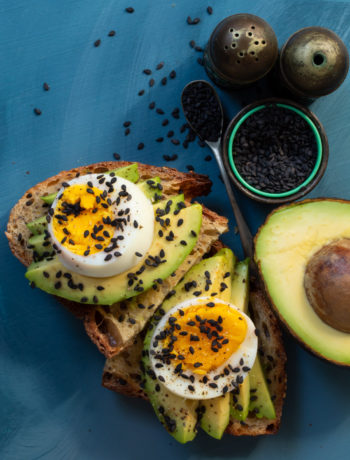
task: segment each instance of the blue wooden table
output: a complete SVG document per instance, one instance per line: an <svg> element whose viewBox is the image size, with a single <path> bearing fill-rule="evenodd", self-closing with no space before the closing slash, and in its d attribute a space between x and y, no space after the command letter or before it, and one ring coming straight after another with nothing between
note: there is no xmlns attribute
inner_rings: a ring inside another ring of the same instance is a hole
<svg viewBox="0 0 350 460"><path fill-rule="evenodd" d="M184 122L182 114L176 120L170 113L180 105L181 90L189 80L207 77L197 59L202 55L189 46L190 39L203 47L215 25L226 16L241 12L256 14L267 20L275 30L280 45L299 28L314 25L332 28L350 48L350 6L348 2L327 1L245 0L229 1L143 0L83 0L0 0L0 144L1 191L0 198L1 231L3 235L10 209L21 195L34 184L62 170L103 160L113 160L113 153L120 153L121 159L175 167L185 172L190 165L198 172L208 174L213 182L213 192L202 200L206 205L229 217L231 230L224 240L242 257L238 235L234 231L235 223L213 158L204 160L211 153L194 142L187 150L172 144L166 134L170 129L175 131L175 138L184 139L179 129ZM289 382L281 429L276 436L254 439L225 437L219 443L200 432L194 442L184 446L178 444L164 431L147 403L118 396L100 386L104 360L84 333L82 325L59 306L55 299L38 290L32 291L24 278L24 268L11 254L3 236L0 240L1 264L0 313L0 458L4 460L43 459L108 459L128 460L153 458L278 460L321 459L343 460L349 457L350 407L350 372L323 362L308 354L286 335ZM330 150L329 166L323 179L310 195L350 198L350 76L336 92L313 103L311 107L324 125L329 138ZM255 88L230 94L220 91L227 117L232 117L243 105L259 96ZM239 196L240 203L251 228L254 233L270 209ZM147 107L153 100L166 114L158 114ZM200 24L191 26L186 23L187 16L200 18ZM131 120L130 134L125 137L123 123ZM167 163L162 155L179 155L173 163ZM145 68L154 69L151 77L142 73ZM124 11L130 5L136 10L132 15ZM209 16L205 8L211 4L214 12ZM154 70L159 62L165 62L162 70ZM164 118L169 118L169 126L161 126ZM165 137L163 144L155 141L160 135ZM176 78L168 78L172 70L176 70ZM162 77L167 77L167 85L160 84ZM141 151L137 149L140 142L146 145ZM49 92L42 87L45 81L49 86ZM156 85L148 86L153 76ZM113 36L107 36L112 29L117 33Z"/></svg>

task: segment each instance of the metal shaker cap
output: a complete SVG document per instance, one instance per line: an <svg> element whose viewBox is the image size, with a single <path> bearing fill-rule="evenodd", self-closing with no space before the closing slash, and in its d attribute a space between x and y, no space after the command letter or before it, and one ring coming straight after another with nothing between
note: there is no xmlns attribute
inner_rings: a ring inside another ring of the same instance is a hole
<svg viewBox="0 0 350 460"><path fill-rule="evenodd" d="M278 56L278 45L276 36L273 30L267 22L261 18L257 16L249 14L236 14L226 18L217 25L210 38L207 48L207 52L210 57L212 69L221 79L234 86L241 86L250 84L265 76L272 68Z"/></svg>
<svg viewBox="0 0 350 460"><path fill-rule="evenodd" d="M338 35L328 29L320 27L306 27L294 33L286 42L282 48L280 56L280 74L282 81L289 90L296 95L302 97L316 98L331 93L339 87L346 77L349 67L349 54L344 44Z"/></svg>

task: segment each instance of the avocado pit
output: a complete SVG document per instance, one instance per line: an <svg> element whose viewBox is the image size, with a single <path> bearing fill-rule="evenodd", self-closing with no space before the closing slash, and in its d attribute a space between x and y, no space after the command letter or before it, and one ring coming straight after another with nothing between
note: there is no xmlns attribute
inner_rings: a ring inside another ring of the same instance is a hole
<svg viewBox="0 0 350 460"><path fill-rule="evenodd" d="M307 298L310 304L318 316L326 323L333 328L343 332L350 333L350 239L344 238L332 242L324 246L312 256L307 265L304 277L304 286Z"/></svg>

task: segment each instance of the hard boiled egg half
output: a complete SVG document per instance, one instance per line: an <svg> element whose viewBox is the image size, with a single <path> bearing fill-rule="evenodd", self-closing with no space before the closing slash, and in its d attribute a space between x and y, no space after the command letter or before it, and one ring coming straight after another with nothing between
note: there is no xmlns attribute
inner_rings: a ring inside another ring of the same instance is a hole
<svg viewBox="0 0 350 460"><path fill-rule="evenodd" d="M158 380L172 392L185 398L192 399L205 399L214 398L233 390L241 384L253 365L256 357L257 349L257 338L254 325L250 318L232 304L216 299L204 297L196 299L191 299L175 306L162 317L155 329L150 346L150 357L152 368Z"/></svg>
<svg viewBox="0 0 350 460"><path fill-rule="evenodd" d="M50 208L48 230L54 247L62 264L67 268L77 273L91 277L107 277L119 274L138 264L146 254L153 240L154 222L154 212L151 202L135 184L112 173L104 174L90 174L75 178L63 185Z"/></svg>

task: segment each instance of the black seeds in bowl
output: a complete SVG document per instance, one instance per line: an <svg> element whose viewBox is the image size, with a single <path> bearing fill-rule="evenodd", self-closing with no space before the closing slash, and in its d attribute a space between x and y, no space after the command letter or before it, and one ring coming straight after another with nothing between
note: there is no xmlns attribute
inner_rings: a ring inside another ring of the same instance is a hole
<svg viewBox="0 0 350 460"><path fill-rule="evenodd" d="M317 158L317 145L315 136L309 124L299 115L295 112L286 108L271 105L255 112L244 121L236 133L233 145L233 158L238 172L245 181L256 189L270 193L282 193L294 189L304 182L312 172L315 166Z"/></svg>
<svg viewBox="0 0 350 460"><path fill-rule="evenodd" d="M200 82L194 82L185 88L182 95L182 103L185 115L187 119L202 140L211 141L216 141L219 139L221 132L222 115L220 106L216 96L210 85Z"/></svg>

